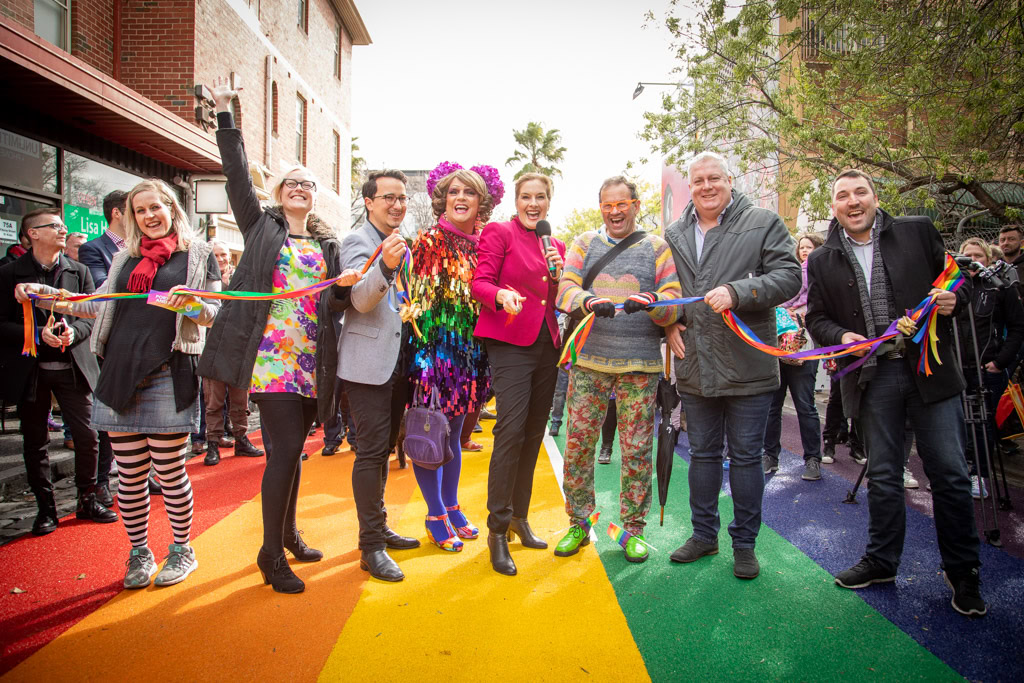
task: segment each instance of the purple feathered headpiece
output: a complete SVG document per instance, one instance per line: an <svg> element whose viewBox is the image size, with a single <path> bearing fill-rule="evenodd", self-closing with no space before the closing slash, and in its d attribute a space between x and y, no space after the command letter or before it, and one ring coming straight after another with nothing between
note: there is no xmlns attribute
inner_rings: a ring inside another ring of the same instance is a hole
<svg viewBox="0 0 1024 683"><path fill-rule="evenodd" d="M494 206L499 205L504 193L504 186L501 180L499 171L494 167L487 165L478 165L468 169L479 174L484 181L488 191L492 198ZM432 196L435 188L439 181L455 171L464 169L461 165L455 162L443 161L429 173L426 183L428 194Z"/></svg>

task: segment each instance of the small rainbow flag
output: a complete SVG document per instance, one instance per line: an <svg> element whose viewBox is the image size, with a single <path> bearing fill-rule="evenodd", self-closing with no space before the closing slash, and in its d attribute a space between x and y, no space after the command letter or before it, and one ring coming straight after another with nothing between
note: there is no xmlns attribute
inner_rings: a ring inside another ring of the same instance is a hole
<svg viewBox="0 0 1024 683"><path fill-rule="evenodd" d="M589 534L590 530L597 522L600 515L600 511L595 511L587 518L586 518L581 526L585 533Z"/></svg>
<svg viewBox="0 0 1024 683"><path fill-rule="evenodd" d="M609 537L624 549L626 549L628 541L633 535L614 523L609 523L607 532Z"/></svg>

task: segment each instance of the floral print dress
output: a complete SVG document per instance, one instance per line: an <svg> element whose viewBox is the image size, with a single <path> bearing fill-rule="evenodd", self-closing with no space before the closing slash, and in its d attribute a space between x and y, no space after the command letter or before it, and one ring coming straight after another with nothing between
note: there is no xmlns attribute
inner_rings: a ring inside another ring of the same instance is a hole
<svg viewBox="0 0 1024 683"><path fill-rule="evenodd" d="M250 386L251 393L295 393L308 398L316 398L315 356L318 321L318 295L273 301L258 352ZM317 284L326 277L327 271L319 241L290 235L286 239L279 256L272 277L272 294Z"/></svg>

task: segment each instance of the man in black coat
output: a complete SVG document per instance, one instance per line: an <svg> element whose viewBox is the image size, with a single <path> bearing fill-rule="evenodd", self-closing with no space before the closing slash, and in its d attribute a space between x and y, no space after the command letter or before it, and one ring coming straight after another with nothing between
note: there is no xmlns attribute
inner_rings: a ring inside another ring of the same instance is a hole
<svg viewBox="0 0 1024 683"><path fill-rule="evenodd" d="M57 516L47 450L49 436L46 422L50 407L51 393L57 398L65 423L70 427L75 447L75 478L79 496L76 514L78 518L104 523L116 522L117 515L97 501L95 491L98 451L97 433L89 427L92 405L91 393L99 374L97 362L87 343L93 326L91 320L56 315L54 325L48 325L49 313L34 307L36 331L40 341L37 357L22 356L24 309L15 299L15 286L20 283L39 283L76 292L93 293L94 286L86 266L66 258L61 252L66 244L67 229L58 213L50 208L28 212L22 220L22 229L32 242L32 249L17 260L0 268L0 376L4 376L3 399L18 404L28 482L36 498L39 510L32 531L37 535L49 533L57 528Z"/></svg>
<svg viewBox="0 0 1024 683"><path fill-rule="evenodd" d="M817 343L826 346L877 337L894 320L931 293L936 293L939 363L930 358L931 375L917 372L919 356L926 349L902 337L882 345L862 366L840 379L844 406L858 421L868 458L869 541L861 562L835 576L837 585L853 589L895 580L905 536L906 508L903 489L904 427L907 418L914 429L919 454L932 487L934 515L945 580L953 591L952 606L963 615L982 616L987 610L979 589L979 543L964 452L963 417L960 393L966 385L954 349L951 318L967 301L964 287L955 293L933 288L932 283L944 269L945 252L938 232L927 217L893 218L879 208L872 178L857 170L848 170L836 177L832 192L833 219L825 245L811 254L808 265L809 288L807 326ZM838 361L843 368L857 359L848 357Z"/></svg>

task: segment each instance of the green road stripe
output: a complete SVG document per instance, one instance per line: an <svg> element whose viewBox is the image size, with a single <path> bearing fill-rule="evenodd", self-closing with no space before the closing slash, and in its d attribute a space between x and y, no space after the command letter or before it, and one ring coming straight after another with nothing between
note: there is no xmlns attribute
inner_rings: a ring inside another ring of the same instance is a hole
<svg viewBox="0 0 1024 683"><path fill-rule="evenodd" d="M751 582L733 577L731 545L726 527L732 518L732 504L723 491L721 553L687 565L671 564L668 556L690 536L687 463L678 457L674 464L664 527L658 527L657 483L644 537L656 547L646 564L628 564L621 549L606 534L608 521L619 524L619 448L616 442L612 464L596 467L597 505L602 514L599 524L597 549L652 680L826 680L874 677L899 680L963 680L958 674L862 600L856 593L835 587L832 576L769 527L761 526L757 551L763 574ZM564 453L566 426L554 441Z"/></svg>

